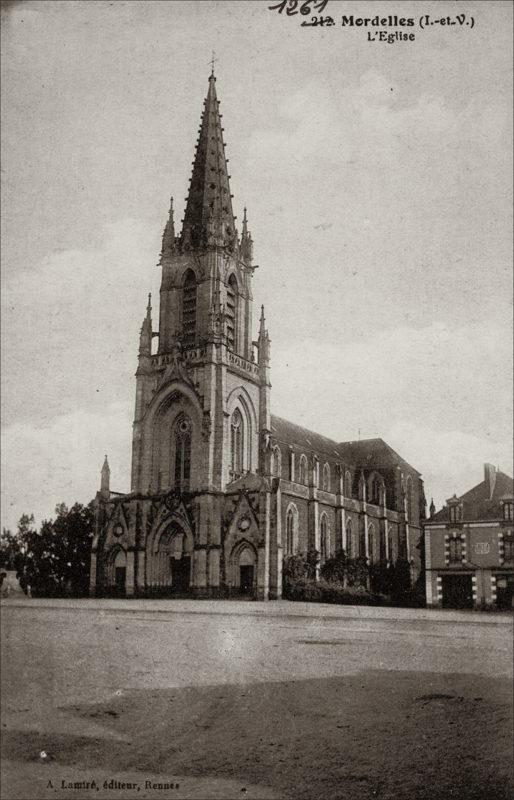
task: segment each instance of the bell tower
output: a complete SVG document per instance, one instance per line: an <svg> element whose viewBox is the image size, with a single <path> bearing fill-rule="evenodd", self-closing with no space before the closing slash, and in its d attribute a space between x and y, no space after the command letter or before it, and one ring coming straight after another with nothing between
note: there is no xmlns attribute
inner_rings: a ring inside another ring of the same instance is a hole
<svg viewBox="0 0 514 800"><path fill-rule="evenodd" d="M197 138L188 195L180 234L176 237L172 200L168 219L163 236L160 263L162 270L159 323L159 353L170 352L177 340L185 350L203 346L212 334L214 316L222 314L223 332L230 350L245 358L252 358L251 316L252 240L247 227L246 210L243 221L242 235L239 239L232 203L222 124L216 92L216 77L212 74L209 79L209 85Z"/></svg>
<svg viewBox="0 0 514 800"><path fill-rule="evenodd" d="M158 416L163 416L162 404L167 393L166 408L181 407L183 413L191 418L191 461L190 490L224 491L227 485L242 473L256 472L259 464L260 385L262 372L257 363L258 348L252 337L252 310L253 244L245 207L240 236L236 226L220 109L216 91L216 77L211 73L198 131L184 216L177 234L172 197L163 236L159 264L162 271L159 308L159 330L153 331L150 300L141 330L138 367L136 375L136 403L133 434L132 491L149 494L177 490L173 461L173 442L168 443L168 431L164 426L159 434ZM240 409L245 425L244 453L235 460L231 451L231 393L236 392L244 408Z"/></svg>
<svg viewBox="0 0 514 800"><path fill-rule="evenodd" d="M270 343L262 312L258 339L252 336L253 243L245 207L240 233L236 227L215 75L210 75L195 149L184 217L177 226L172 198L163 234L159 263L161 278L157 328L150 295L140 331L133 430L131 490L128 496L110 492L107 465L102 474L101 492L97 495L96 530L91 559L91 592L116 591L116 576L124 569L126 595L166 596L185 592L200 596L223 596L230 592L248 591L262 599L277 593L277 567L270 555L271 490L269 465L270 409Z"/></svg>

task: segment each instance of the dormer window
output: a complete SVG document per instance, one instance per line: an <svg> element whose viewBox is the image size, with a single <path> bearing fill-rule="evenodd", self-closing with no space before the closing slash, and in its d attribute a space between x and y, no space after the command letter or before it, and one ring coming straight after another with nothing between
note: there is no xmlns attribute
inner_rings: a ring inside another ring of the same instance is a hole
<svg viewBox="0 0 514 800"><path fill-rule="evenodd" d="M449 509L450 522L454 523L462 521L463 517L463 509L462 504L455 495L447 502Z"/></svg>
<svg viewBox="0 0 514 800"><path fill-rule="evenodd" d="M514 520L514 500L508 500L503 502L503 516L504 520L510 521Z"/></svg>

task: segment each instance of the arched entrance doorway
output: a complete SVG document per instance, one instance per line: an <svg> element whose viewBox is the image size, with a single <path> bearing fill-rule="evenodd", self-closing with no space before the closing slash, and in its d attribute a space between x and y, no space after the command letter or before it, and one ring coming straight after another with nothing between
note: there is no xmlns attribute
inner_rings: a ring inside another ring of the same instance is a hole
<svg viewBox="0 0 514 800"><path fill-rule="evenodd" d="M254 595L256 580L256 555L254 550L249 544L245 543L237 549L234 555L234 582L236 590L239 594L250 596Z"/></svg>
<svg viewBox="0 0 514 800"><path fill-rule="evenodd" d="M109 596L120 597L125 596L126 592L126 553L121 547L115 547L109 553L107 561L107 588Z"/></svg>
<svg viewBox="0 0 514 800"><path fill-rule="evenodd" d="M174 595L187 594L190 590L192 566L193 543L191 535L185 532L181 526L172 521L157 538L152 556L150 583L152 589L156 590L158 594Z"/></svg>

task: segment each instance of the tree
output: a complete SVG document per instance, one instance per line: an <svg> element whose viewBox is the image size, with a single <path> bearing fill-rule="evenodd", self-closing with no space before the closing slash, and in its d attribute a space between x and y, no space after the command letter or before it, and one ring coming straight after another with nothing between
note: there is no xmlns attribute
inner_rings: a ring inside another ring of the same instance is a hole
<svg viewBox="0 0 514 800"><path fill-rule="evenodd" d="M370 583L372 591L381 594L387 595L391 593L391 581L394 571L394 567L385 560L381 560L380 562L370 565L369 569L370 579Z"/></svg>
<svg viewBox="0 0 514 800"><path fill-rule="evenodd" d="M320 556L319 552L315 549L309 549L306 554L306 574L309 579L314 580L316 579L317 572L317 568L320 560Z"/></svg>
<svg viewBox="0 0 514 800"><path fill-rule="evenodd" d="M408 597L412 587L411 572L409 562L404 558L398 558L390 572L390 593L394 601L401 602Z"/></svg>
<svg viewBox="0 0 514 800"><path fill-rule="evenodd" d="M39 532L32 529L33 519L25 516L20 519L18 533L25 555L24 573L25 583L30 585L33 594L40 596L78 596L88 594L90 555L94 523L93 505L85 506L76 503L70 510L64 503L56 506L56 518L52 520L45 520L42 524Z"/></svg>
<svg viewBox="0 0 514 800"><path fill-rule="evenodd" d="M0 568L7 570L12 570L16 569L16 560L20 553L20 542L18 536L4 527L0 535Z"/></svg>
<svg viewBox="0 0 514 800"><path fill-rule="evenodd" d="M348 560L344 551L345 550L340 550L323 564L320 571L321 573L321 577L328 581L337 582L343 585L346 581L347 575Z"/></svg>
<svg viewBox="0 0 514 800"><path fill-rule="evenodd" d="M282 571L283 589L283 595L287 598L291 596L291 591L295 584L307 577L307 564L303 555L296 554L298 555L290 555L284 558Z"/></svg>

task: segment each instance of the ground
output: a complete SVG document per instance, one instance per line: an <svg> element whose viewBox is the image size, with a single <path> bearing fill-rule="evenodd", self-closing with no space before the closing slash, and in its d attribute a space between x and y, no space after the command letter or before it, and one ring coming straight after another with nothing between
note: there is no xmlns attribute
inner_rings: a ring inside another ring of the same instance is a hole
<svg viewBox="0 0 514 800"><path fill-rule="evenodd" d="M463 800L510 797L512 792L512 626L508 615L348 607L281 602L135 601L114 600L50 601L11 598L2 601L3 766L2 800L90 798L291 798L324 800L374 798Z"/></svg>

